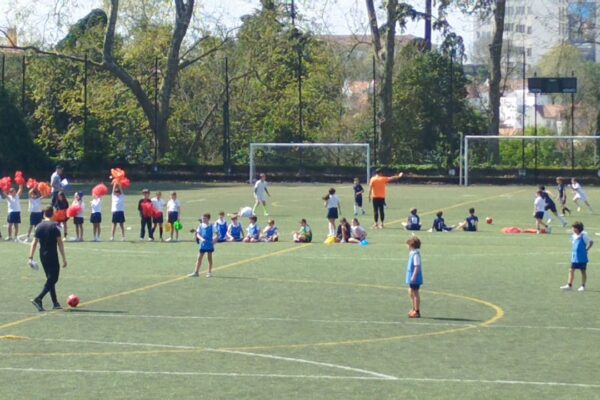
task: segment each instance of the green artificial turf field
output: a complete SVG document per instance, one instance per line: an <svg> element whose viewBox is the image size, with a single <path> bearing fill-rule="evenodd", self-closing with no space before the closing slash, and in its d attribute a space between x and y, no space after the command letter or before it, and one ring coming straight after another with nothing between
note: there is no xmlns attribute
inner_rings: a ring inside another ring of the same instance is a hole
<svg viewBox="0 0 600 400"><path fill-rule="evenodd" d="M207 279L202 268L200 278L186 278L193 268L198 249L189 232L202 212L234 211L253 202L249 185L178 185L159 183L146 185L153 191L177 189L182 205L183 240L177 243L139 242L136 206L140 185L127 193L127 242L109 242L110 199L104 199L103 242L66 243L69 266L63 271L57 289L64 306L69 293L79 294L83 304L72 310L38 313L29 302L43 286L43 273L30 270L26 265L28 246L17 243L0 243L2 259L0 318L0 399L163 399L167 398L320 399L600 399L599 344L600 340L600 278L597 273L600 245L591 249L587 292L558 290L566 281L570 258L570 235L555 221L552 235L503 235L499 229L510 226L532 227L533 187L476 187L389 185L386 230L371 230L372 210L360 218L369 233L367 246L344 244L324 245L327 228L322 198L329 185L271 184L269 210L284 240L273 244L217 244L214 277ZM420 233L425 283L422 289L422 319L407 319L410 303L404 283L409 235L399 224L415 206L428 229L437 210L444 209L447 224L461 222L472 205L481 221L479 233ZM301 217L307 218L315 233L315 242L307 245L292 244L291 235ZM597 216L583 211L567 218L569 222L581 219L593 240L600 227ZM344 215L352 217L352 190L350 184L336 184ZM600 208L600 190L586 188L592 204ZM86 214L85 237L91 239L91 228ZM488 215L494 218L492 226L482 222ZM6 219L4 204L0 217ZM24 221L28 218L24 201Z"/></svg>

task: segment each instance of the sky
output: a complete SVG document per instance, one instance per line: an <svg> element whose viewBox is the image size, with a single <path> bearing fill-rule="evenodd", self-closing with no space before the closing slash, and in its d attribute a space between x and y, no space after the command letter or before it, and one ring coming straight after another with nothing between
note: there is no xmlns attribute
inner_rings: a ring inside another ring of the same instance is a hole
<svg viewBox="0 0 600 400"><path fill-rule="evenodd" d="M88 13L91 9L102 5L102 0L62 0L70 3L71 7L62 9L53 7L57 0L0 0L0 29L13 25L18 19L27 21L26 25L36 38L43 37L47 44L54 43L62 37L69 25ZM318 33L344 34L357 33L368 33L365 0L296 0L298 11L304 18L303 23L317 28ZM240 25L240 17L253 12L260 4L260 0L196 0L201 7L202 20L211 25L219 23L230 29ZM455 9L449 15L449 21L454 31L463 36L467 49L472 45L472 22ZM418 23L409 23L404 33L423 37L423 22ZM63 15L64 26L56 29L56 20L48 15ZM418 6L423 4L423 0L414 0L410 2ZM29 38L21 34L21 44ZM382 2L376 0L375 5Z"/></svg>

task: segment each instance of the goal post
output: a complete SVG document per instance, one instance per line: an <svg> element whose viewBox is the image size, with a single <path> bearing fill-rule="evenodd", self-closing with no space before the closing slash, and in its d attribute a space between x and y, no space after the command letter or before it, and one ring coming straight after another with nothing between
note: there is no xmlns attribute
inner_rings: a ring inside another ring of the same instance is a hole
<svg viewBox="0 0 600 400"><path fill-rule="evenodd" d="M489 144L494 141L498 142L500 160L492 165L498 168L502 167L518 169L520 173L524 173L526 169L533 169L537 171L538 167L546 167L568 169L573 169L577 166L596 167L598 162L597 146L600 136L561 136L557 135L521 136L473 135L465 135L463 139L461 159L462 157L462 164L460 180L464 186L468 186L472 180L470 173L474 167L474 158L477 158L476 149L482 154L489 150ZM479 153L479 158L486 158L482 157ZM482 148L481 144L486 144ZM492 164L488 161L488 165Z"/></svg>
<svg viewBox="0 0 600 400"><path fill-rule="evenodd" d="M326 167L332 165L351 167L355 167L360 163L364 163L365 167L364 171L366 182L370 181L371 157L370 153L371 149L369 143L250 143L249 154L249 183L253 183L257 177L257 164L259 159L266 159L275 152L280 151L284 151L285 162L293 163L291 153L300 153L300 164L304 160L308 160L314 164L313 168ZM351 156L341 157L340 155L343 150L350 151Z"/></svg>

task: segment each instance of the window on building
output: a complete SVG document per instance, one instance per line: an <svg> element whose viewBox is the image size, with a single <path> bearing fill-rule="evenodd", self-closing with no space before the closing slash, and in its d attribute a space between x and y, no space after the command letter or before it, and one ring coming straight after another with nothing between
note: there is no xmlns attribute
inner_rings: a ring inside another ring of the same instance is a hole
<svg viewBox="0 0 600 400"><path fill-rule="evenodd" d="M532 34L532 28L531 26L527 26L527 34Z"/></svg>
<svg viewBox="0 0 600 400"><path fill-rule="evenodd" d="M517 24L516 27L516 32L523 33L525 32L525 25L521 24Z"/></svg>
<svg viewBox="0 0 600 400"><path fill-rule="evenodd" d="M527 48L527 56L530 57L532 56L532 48Z"/></svg>
<svg viewBox="0 0 600 400"><path fill-rule="evenodd" d="M504 30L507 32L512 32L513 30L513 25L515 24L510 23L506 23L504 27Z"/></svg>
<svg viewBox="0 0 600 400"><path fill-rule="evenodd" d="M519 7L515 7L515 15L524 15L525 13L525 7L523 6L517 6Z"/></svg>
<svg viewBox="0 0 600 400"><path fill-rule="evenodd" d="M506 7L506 15L509 16L513 15L514 11L514 8L509 6L510 7Z"/></svg>

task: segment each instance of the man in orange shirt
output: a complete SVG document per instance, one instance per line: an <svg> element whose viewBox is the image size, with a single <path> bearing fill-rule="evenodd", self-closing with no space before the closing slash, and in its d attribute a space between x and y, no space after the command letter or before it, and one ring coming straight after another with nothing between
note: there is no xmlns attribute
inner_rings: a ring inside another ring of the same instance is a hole
<svg viewBox="0 0 600 400"><path fill-rule="evenodd" d="M373 227L382 229L384 226L384 217L385 219L384 211L386 192L387 184L401 179L403 175L402 171L396 176L388 177L382 176L382 170L377 168L375 176L372 177L369 183L369 201L373 201L374 219L375 222ZM379 223L379 219L381 219L381 223Z"/></svg>

